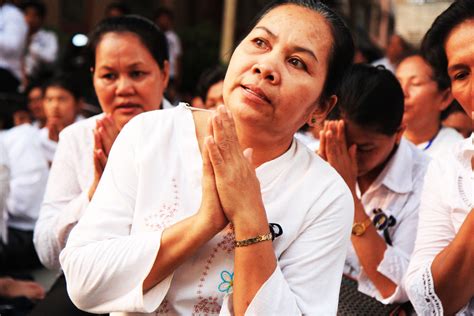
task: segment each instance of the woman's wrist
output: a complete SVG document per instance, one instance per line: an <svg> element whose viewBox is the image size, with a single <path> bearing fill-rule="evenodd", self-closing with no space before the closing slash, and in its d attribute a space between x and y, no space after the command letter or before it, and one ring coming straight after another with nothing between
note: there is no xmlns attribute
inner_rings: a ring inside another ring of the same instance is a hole
<svg viewBox="0 0 474 316"><path fill-rule="evenodd" d="M269 224L266 215L265 211L262 207L262 210L257 209L253 212L248 214L243 214L234 216L232 223L234 227L234 232L236 240L242 240L252 238L261 235L270 233Z"/></svg>
<svg viewBox="0 0 474 316"><path fill-rule="evenodd" d="M194 224L193 226L198 230L196 231L202 232L202 234L209 237L209 239L210 239L224 229L227 224L221 222L217 222L214 218L212 218L201 212L198 212L198 213L192 216Z"/></svg>

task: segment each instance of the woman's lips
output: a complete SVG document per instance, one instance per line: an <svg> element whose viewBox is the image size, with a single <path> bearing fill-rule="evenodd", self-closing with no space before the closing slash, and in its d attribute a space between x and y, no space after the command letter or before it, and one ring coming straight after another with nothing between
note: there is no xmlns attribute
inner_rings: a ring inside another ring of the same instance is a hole
<svg viewBox="0 0 474 316"><path fill-rule="evenodd" d="M137 112L142 112L142 108L140 105L134 104L127 104L123 105L120 105L115 108L115 111L118 111L123 114L133 114Z"/></svg>
<svg viewBox="0 0 474 316"><path fill-rule="evenodd" d="M269 99L261 89L255 86L251 85L241 85L241 87L244 91L247 98L254 100L271 104L271 102Z"/></svg>

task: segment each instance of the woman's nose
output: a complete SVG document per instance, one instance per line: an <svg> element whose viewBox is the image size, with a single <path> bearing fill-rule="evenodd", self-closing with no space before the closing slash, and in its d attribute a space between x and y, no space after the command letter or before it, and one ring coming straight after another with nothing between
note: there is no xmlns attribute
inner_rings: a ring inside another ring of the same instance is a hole
<svg viewBox="0 0 474 316"><path fill-rule="evenodd" d="M117 83L116 94L120 96L133 94L134 89L132 80L131 79L126 77L127 76L123 76L119 78Z"/></svg>
<svg viewBox="0 0 474 316"><path fill-rule="evenodd" d="M260 64L255 64L252 68L252 73L256 74L260 76L265 80L272 84L278 84L280 81L280 77L279 73L275 70L274 66L273 66L268 63L258 63Z"/></svg>
<svg viewBox="0 0 474 316"><path fill-rule="evenodd" d="M401 82L400 80L400 85L401 85L404 96L406 99L409 96L410 84L406 82Z"/></svg>

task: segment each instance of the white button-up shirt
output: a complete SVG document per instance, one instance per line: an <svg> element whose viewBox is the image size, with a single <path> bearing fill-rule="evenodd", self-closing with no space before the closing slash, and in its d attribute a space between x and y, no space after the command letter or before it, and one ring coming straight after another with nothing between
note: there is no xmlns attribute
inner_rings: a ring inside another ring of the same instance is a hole
<svg viewBox="0 0 474 316"><path fill-rule="evenodd" d="M393 246L388 245L383 258L376 270L384 275L397 285L396 291L389 297L384 299L370 280L360 265L356 252L351 245L348 252L344 272L350 275L358 280L358 290L386 304L397 302L403 302L408 300L402 281L406 272L414 246L418 221L418 211L425 172L428 164L429 158L408 141L403 138L396 152L378 177L361 197L361 201L367 215L372 218L374 217L373 209L381 208L387 216L393 216L396 220L396 225L387 229ZM383 231L378 233L383 237Z"/></svg>
<svg viewBox="0 0 474 316"><path fill-rule="evenodd" d="M29 124L23 124L1 133L2 137L8 156L10 167L10 193L7 200L7 208L9 217L8 222L8 226L17 229L29 231L33 231L39 212L45 189L48 175L48 165L42 154L37 127L36 128Z"/></svg>
<svg viewBox="0 0 474 316"><path fill-rule="evenodd" d="M232 230L225 228L171 274L144 295L142 285L160 249L161 234L165 228L195 214L201 202L202 159L195 133L194 121L190 110L181 104L175 109L149 112L139 115L125 126L114 144L104 173L93 199L79 222L71 232L66 246L59 257L67 280L69 295L83 309L93 312L117 312L111 315L138 315L134 313L177 315L229 313L232 288L234 241ZM273 242L278 265L271 277L263 284L248 308L247 313L251 315L334 315L336 311L342 271L353 219L353 203L349 190L336 171L302 144L295 140L289 150L281 156L258 167L256 171L261 185L262 195L269 222L281 224L284 233Z"/></svg>
<svg viewBox="0 0 474 316"><path fill-rule="evenodd" d="M474 173L471 167L471 159L474 152L473 134L470 138L456 144L453 149L434 159L430 165L426 175L420 210L420 218L416 243L414 253L408 271L406 279L406 287L411 301L418 315L443 315L443 307L435 291L431 270L431 264L436 256L451 243L469 213L474 206ZM458 315L474 315L474 298L472 298L465 308L459 311Z"/></svg>
<svg viewBox="0 0 474 316"><path fill-rule="evenodd" d="M22 65L25 47L27 39L28 27L21 11L16 7L10 4L6 3L0 6L0 67L9 70L20 82L22 78Z"/></svg>

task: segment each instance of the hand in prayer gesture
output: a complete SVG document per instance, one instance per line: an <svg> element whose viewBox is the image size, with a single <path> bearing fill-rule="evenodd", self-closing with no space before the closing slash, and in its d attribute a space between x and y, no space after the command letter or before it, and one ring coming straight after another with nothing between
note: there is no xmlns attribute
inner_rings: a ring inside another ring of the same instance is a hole
<svg viewBox="0 0 474 316"><path fill-rule="evenodd" d="M247 149L242 152L237 136L233 118L228 110L222 104L214 113L212 117L212 136L207 143L211 161L215 176L217 189L224 212L227 217L234 225L238 222L247 224L255 222L256 217L259 213L266 218L261 193L259 180L256 175L255 169L252 163L252 149Z"/></svg>
<svg viewBox="0 0 474 316"><path fill-rule="evenodd" d="M113 144L120 131L117 127L113 119L110 115L107 115L101 119L97 120L96 124L96 128L94 130L94 149L93 153L94 161L94 181L89 191L89 200L91 200L99 182L106 165L109 154Z"/></svg>
<svg viewBox="0 0 474 316"><path fill-rule="evenodd" d="M320 145L318 154L330 164L343 178L354 195L356 185L358 170L356 155L357 148L355 144L351 145L348 149L345 133L345 125L343 120L337 121L325 121L324 127L320 134Z"/></svg>

